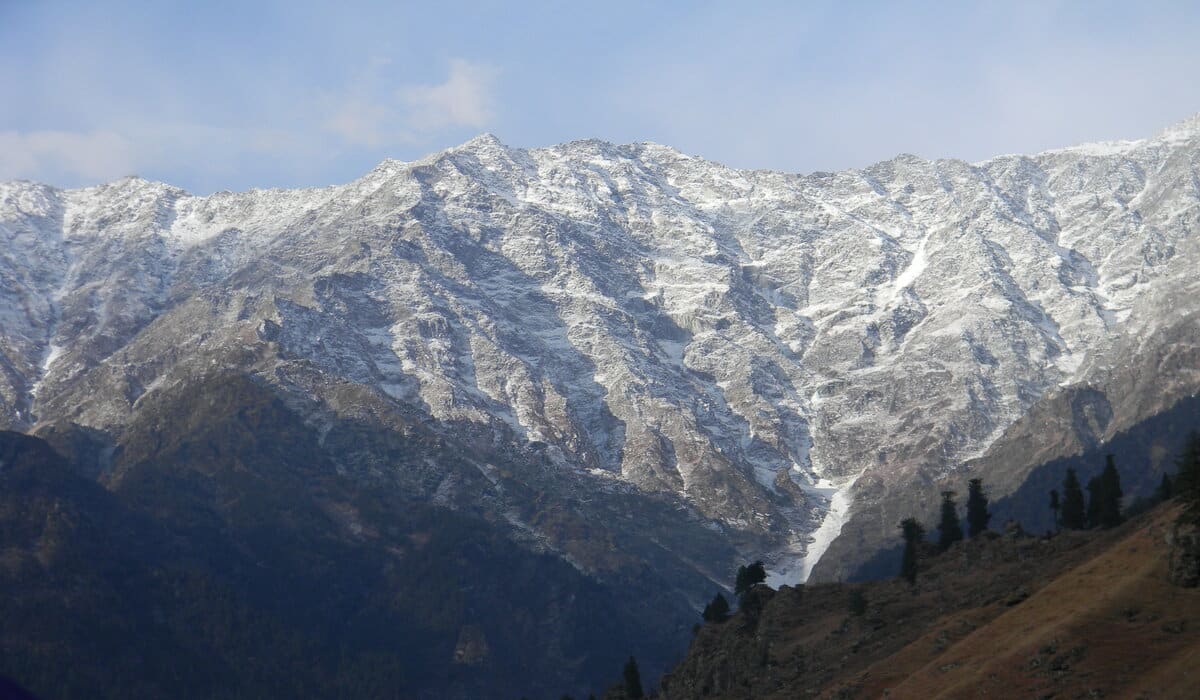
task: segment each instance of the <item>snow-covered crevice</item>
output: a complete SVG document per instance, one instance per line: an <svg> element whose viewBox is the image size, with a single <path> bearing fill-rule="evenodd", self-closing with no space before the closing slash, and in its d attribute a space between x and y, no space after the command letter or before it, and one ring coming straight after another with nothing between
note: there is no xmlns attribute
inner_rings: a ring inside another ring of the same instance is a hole
<svg viewBox="0 0 1200 700"><path fill-rule="evenodd" d="M929 263L929 256L927 250L930 235L926 234L921 240L908 265L894 280L887 300L882 306L889 307L894 305L901 296L904 290L912 286L925 271Z"/></svg>
<svg viewBox="0 0 1200 700"><path fill-rule="evenodd" d="M817 563L841 532L843 526L849 518L852 501L851 490L856 480L837 486L826 480L820 480L811 490L828 497L828 510L819 527L811 535L812 539L807 548L800 566L799 582L807 581Z"/></svg>
<svg viewBox="0 0 1200 700"><path fill-rule="evenodd" d="M61 346L51 343L47 351L40 364L39 379L30 387L30 395L36 401L43 383L53 365L62 354L65 349Z"/></svg>
<svg viewBox="0 0 1200 700"><path fill-rule="evenodd" d="M773 562L767 572L766 585L776 589L785 585L794 586L802 583L806 580L804 547L802 543L795 543L779 554L777 560Z"/></svg>
<svg viewBox="0 0 1200 700"><path fill-rule="evenodd" d="M854 480L837 485L830 481L822 478L811 484L798 482L805 493L820 501L825 507L825 514L819 526L810 534L806 543L796 545L784 551L768 572L767 584L776 588L782 585L797 585L807 581L817 563L840 533L843 526L849 518L852 501L851 491L854 485Z"/></svg>

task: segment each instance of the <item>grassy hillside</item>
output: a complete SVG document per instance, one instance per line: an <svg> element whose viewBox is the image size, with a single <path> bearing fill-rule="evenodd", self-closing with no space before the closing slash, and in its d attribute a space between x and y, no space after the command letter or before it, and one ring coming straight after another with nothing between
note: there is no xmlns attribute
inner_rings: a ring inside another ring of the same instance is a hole
<svg viewBox="0 0 1200 700"><path fill-rule="evenodd" d="M1200 590L1172 587L1166 580L1168 549L1165 537L1176 510L1166 505L1108 532L1063 533L1053 538L990 536L959 544L940 556L926 550L916 586L896 580L753 591L751 605L762 606L759 615L740 612L724 624L709 624L700 630L685 661L662 681L666 698L796 698L1120 697L1191 698L1200 684ZM867 598L866 613L853 615L848 604L853 590Z"/></svg>
<svg viewBox="0 0 1200 700"><path fill-rule="evenodd" d="M851 683L855 696L874 697L888 689L892 698L1002 697L1110 697L1193 698L1200 685L1200 591L1175 587L1166 582L1167 548L1165 534L1173 512L1166 508L1122 531L1123 537L1092 557L1062 573L1023 601L946 646L938 644L975 620L990 617L985 610L973 608L946 615L920 637L896 653L873 665Z"/></svg>

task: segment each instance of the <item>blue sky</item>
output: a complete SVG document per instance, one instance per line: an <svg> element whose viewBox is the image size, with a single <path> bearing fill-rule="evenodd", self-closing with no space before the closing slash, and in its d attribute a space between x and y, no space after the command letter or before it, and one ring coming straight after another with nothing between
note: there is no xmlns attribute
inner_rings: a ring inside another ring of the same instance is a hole
<svg viewBox="0 0 1200 700"><path fill-rule="evenodd" d="M509 145L528 147L594 137L619 142L653 140L735 166L806 172L862 166L902 152L977 160L999 153L1030 152L1084 141L1143 137L1200 110L1200 3L1188 2L620 2L276 2L137 2L0 0L0 179L29 178L74 187L135 173L199 192L255 187L321 185L352 180L386 157L413 159L489 131Z"/></svg>

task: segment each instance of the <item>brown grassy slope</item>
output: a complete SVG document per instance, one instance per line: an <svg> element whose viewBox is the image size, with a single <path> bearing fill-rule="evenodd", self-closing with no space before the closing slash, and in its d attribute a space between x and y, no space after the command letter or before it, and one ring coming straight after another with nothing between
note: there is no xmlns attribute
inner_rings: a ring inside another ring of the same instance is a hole
<svg viewBox="0 0 1200 700"><path fill-rule="evenodd" d="M1024 601L940 651L936 651L935 637L944 629L959 624L977 611L967 610L947 617L921 638L864 672L856 696L905 698L1016 697L1101 697L1200 698L1200 590L1175 588L1166 581L1167 546L1164 537L1176 509L1163 509L1132 525L1132 532L1093 558L1063 573Z"/></svg>
<svg viewBox="0 0 1200 700"><path fill-rule="evenodd" d="M1200 697L1190 673L1200 641L1197 592L1173 588L1165 582L1166 550L1163 538L1174 511L1162 508L1109 532L1063 533L1053 538L990 536L957 545L945 554L925 556L916 587L894 580L849 585L825 584L772 591L760 587L752 593L762 612L754 616L741 611L726 623L702 627L685 658L662 682L661 696L670 699L698 698L897 697L911 698L946 697L1085 697L1096 688L1108 697L1137 696L1138 688L1146 688L1146 697L1176 697L1161 691L1181 688L1179 697ZM863 591L869 603L864 616L850 615L848 601L851 590Z"/></svg>

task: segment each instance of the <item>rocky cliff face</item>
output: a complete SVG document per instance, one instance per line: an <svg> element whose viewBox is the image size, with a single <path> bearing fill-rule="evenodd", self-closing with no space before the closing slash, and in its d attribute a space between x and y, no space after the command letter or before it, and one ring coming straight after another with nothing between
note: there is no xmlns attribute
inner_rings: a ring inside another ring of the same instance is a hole
<svg viewBox="0 0 1200 700"><path fill-rule="evenodd" d="M1193 118L1146 140L1093 145L975 163L901 156L862 170L804 175L734 170L654 144L619 146L590 140L537 150L509 149L488 135L414 163L388 161L349 185L310 190L221 193L203 197L135 178L75 191L20 181L0 185L0 426L46 431L74 424L114 447L159 392L179 390L215 368L249 373L297 409L347 472L397 484L413 497L461 504L486 499L508 514L506 527L569 558L561 518L587 518L591 493L624 502L651 494L663 507L623 507L636 525L610 519L613 529L649 531L695 575L726 579L671 543L704 531L743 555L766 554L774 583L803 579L848 521L830 576L888 537L913 498L987 451L1044 402L1083 386L1107 395L1117 386L1131 415L1163 400L1148 375L1122 371L1137 358L1171 355L1169 338L1191 326L1197 302L1200 120ZM400 466L376 448L415 423L472 447L477 480L434 464ZM1071 430L1099 430L1120 409L1078 393ZM506 488L490 456L498 450L528 466L520 489ZM553 493L559 519L531 521L539 493ZM1171 377L1175 395L1193 393L1200 376L1185 367ZM333 429L350 421L373 425L370 440ZM1005 483L1019 483L1022 465L1006 465Z"/></svg>

